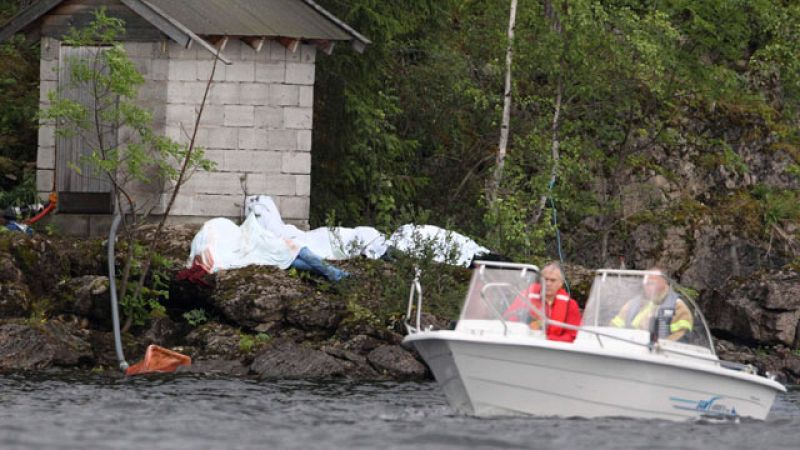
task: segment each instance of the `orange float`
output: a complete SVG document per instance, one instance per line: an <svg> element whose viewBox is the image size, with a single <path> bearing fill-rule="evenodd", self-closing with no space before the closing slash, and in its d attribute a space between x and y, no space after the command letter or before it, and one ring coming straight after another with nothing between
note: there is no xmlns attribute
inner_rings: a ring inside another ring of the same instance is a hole
<svg viewBox="0 0 800 450"><path fill-rule="evenodd" d="M143 360L129 367L125 372L126 376L137 375L151 373L170 373L176 371L179 366L191 366L191 357L156 345L149 345L147 349Z"/></svg>

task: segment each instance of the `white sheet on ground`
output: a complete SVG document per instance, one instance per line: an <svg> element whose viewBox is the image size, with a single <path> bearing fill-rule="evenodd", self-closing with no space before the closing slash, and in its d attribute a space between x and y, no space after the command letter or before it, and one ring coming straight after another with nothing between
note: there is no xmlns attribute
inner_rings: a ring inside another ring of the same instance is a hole
<svg viewBox="0 0 800 450"><path fill-rule="evenodd" d="M251 265L270 265L285 269L289 267L299 252L300 246L288 244L285 239L279 236L260 225L254 214L250 214L242 225L238 226L233 222L224 218L217 218L207 221L193 239L191 246L191 251L187 265L191 266L197 256L201 257L198 262L210 272L214 273L222 269L230 269L243 267Z"/></svg>
<svg viewBox="0 0 800 450"><path fill-rule="evenodd" d="M459 233L430 225L422 225L406 224L397 229L389 239L389 243L399 250L414 255L420 255L428 248L432 248L434 252L434 260L438 262L446 262L467 267L475 256L490 253L489 249L479 245L473 240Z"/></svg>
<svg viewBox="0 0 800 450"><path fill-rule="evenodd" d="M259 224L276 235L292 239L302 237L305 232L290 224L285 224L276 205L270 196L262 195L246 196L244 211L244 217L248 217L251 213L255 214Z"/></svg>
<svg viewBox="0 0 800 450"><path fill-rule="evenodd" d="M348 259L361 255L373 259L380 258L386 251L388 246L385 237L376 228L363 226L354 228L340 227L322 227L305 232L292 225L284 223L276 205L270 196L263 195L247 196L245 203L245 216L254 213L259 223L266 229L280 236L292 239L300 245L306 247L321 258L329 260L339 260Z"/></svg>
<svg viewBox="0 0 800 450"><path fill-rule="evenodd" d="M473 240L461 234L431 225L419 225L409 224L401 226L388 241L376 228L363 226L353 228L341 227L322 227L305 232L292 225L284 223L277 207L271 197L266 195L256 195L245 198L245 216L249 218L252 212L260 225L278 236L289 238L301 245L305 246L323 259L336 260L348 259L361 255L374 259L381 258L391 245L402 251L420 254L426 246L433 246L435 253L435 261L452 263L466 267L475 256L491 252L487 248L480 246Z"/></svg>

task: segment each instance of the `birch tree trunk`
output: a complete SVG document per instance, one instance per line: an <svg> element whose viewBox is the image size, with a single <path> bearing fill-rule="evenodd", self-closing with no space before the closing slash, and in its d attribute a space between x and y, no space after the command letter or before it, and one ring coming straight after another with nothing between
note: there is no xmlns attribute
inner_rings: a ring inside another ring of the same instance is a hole
<svg viewBox="0 0 800 450"><path fill-rule="evenodd" d="M501 124L499 145L496 157L495 169L492 177L489 181L486 195L489 206L493 205L497 198L497 194L503 174L504 165L507 149L510 120L512 77L512 67L514 34L517 4L517 0L511 0L509 22L507 35L508 39L506 58L506 67L503 114Z"/></svg>
<svg viewBox="0 0 800 450"><path fill-rule="evenodd" d="M541 216L546 206L546 201L549 195L549 190L556 182L558 173L560 156L560 140L559 136L560 120L563 92L563 80L562 75L559 75L552 122L551 129L551 156L552 162L550 179L547 190L541 196L536 210L530 221L531 225L537 223Z"/></svg>
<svg viewBox="0 0 800 450"><path fill-rule="evenodd" d="M546 206L546 202L549 195L549 191L555 183L557 179L559 169L560 153L560 118L564 89L564 73L566 70L566 63L565 59L566 55L567 43L558 14L555 10L550 0L545 0L544 4L546 17L551 21L551 28L562 37L562 55L559 62L560 68L557 78L557 84L556 93L554 101L554 110L551 128L551 156L552 162L550 179L546 190L540 198L538 205L531 218L529 225L534 225L538 222L542 215Z"/></svg>

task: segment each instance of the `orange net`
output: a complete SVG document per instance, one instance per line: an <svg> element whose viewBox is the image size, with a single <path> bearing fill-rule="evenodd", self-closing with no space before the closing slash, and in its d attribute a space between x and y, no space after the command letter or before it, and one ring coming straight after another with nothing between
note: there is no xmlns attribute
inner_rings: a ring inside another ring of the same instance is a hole
<svg viewBox="0 0 800 450"><path fill-rule="evenodd" d="M180 366L191 366L191 357L156 345L149 345L147 349L143 360L129 367L126 371L126 376L150 373L168 373L173 372Z"/></svg>

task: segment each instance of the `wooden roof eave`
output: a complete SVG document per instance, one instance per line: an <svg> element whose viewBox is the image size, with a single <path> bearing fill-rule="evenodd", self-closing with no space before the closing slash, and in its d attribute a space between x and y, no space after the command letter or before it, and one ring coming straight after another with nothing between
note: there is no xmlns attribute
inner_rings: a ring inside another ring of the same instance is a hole
<svg viewBox="0 0 800 450"><path fill-rule="evenodd" d="M138 14L160 31L179 44L188 48L194 41L213 55L217 55L218 51L215 47L175 20L145 0L120 0L123 4ZM13 17L0 30L0 42L5 41L26 28L63 2L63 0L42 0L33 3ZM219 52L218 58L224 63L230 65L231 61Z"/></svg>
<svg viewBox="0 0 800 450"><path fill-rule="evenodd" d="M298 50L300 43L305 43L314 46L327 55L331 54L337 42L325 39L303 39L294 37L278 36L241 36L209 35L204 35L202 38L209 42L216 48L220 48L220 42L226 42L230 39L238 39L250 47L257 53L263 50L263 46L267 41L272 40L279 43L286 48L289 52L294 53ZM223 44L222 50L225 49Z"/></svg>
<svg viewBox="0 0 800 450"><path fill-rule="evenodd" d="M30 5L26 8L22 10L8 21L0 30L0 42L4 42L16 34L22 31L32 23L39 19L61 3L62 0L41 0Z"/></svg>
<svg viewBox="0 0 800 450"><path fill-rule="evenodd" d="M193 41L214 55L218 55L219 60L228 65L233 64L215 46L199 36L155 6L144 0L121 0L122 3L135 12L174 41L186 48L190 46Z"/></svg>
<svg viewBox="0 0 800 450"><path fill-rule="evenodd" d="M351 42L352 47L359 53L363 53L367 45L373 43L367 38L323 8L312 0L302 0L310 7L341 28L347 33L351 35L353 39ZM330 47L330 48L332 52L332 47Z"/></svg>

